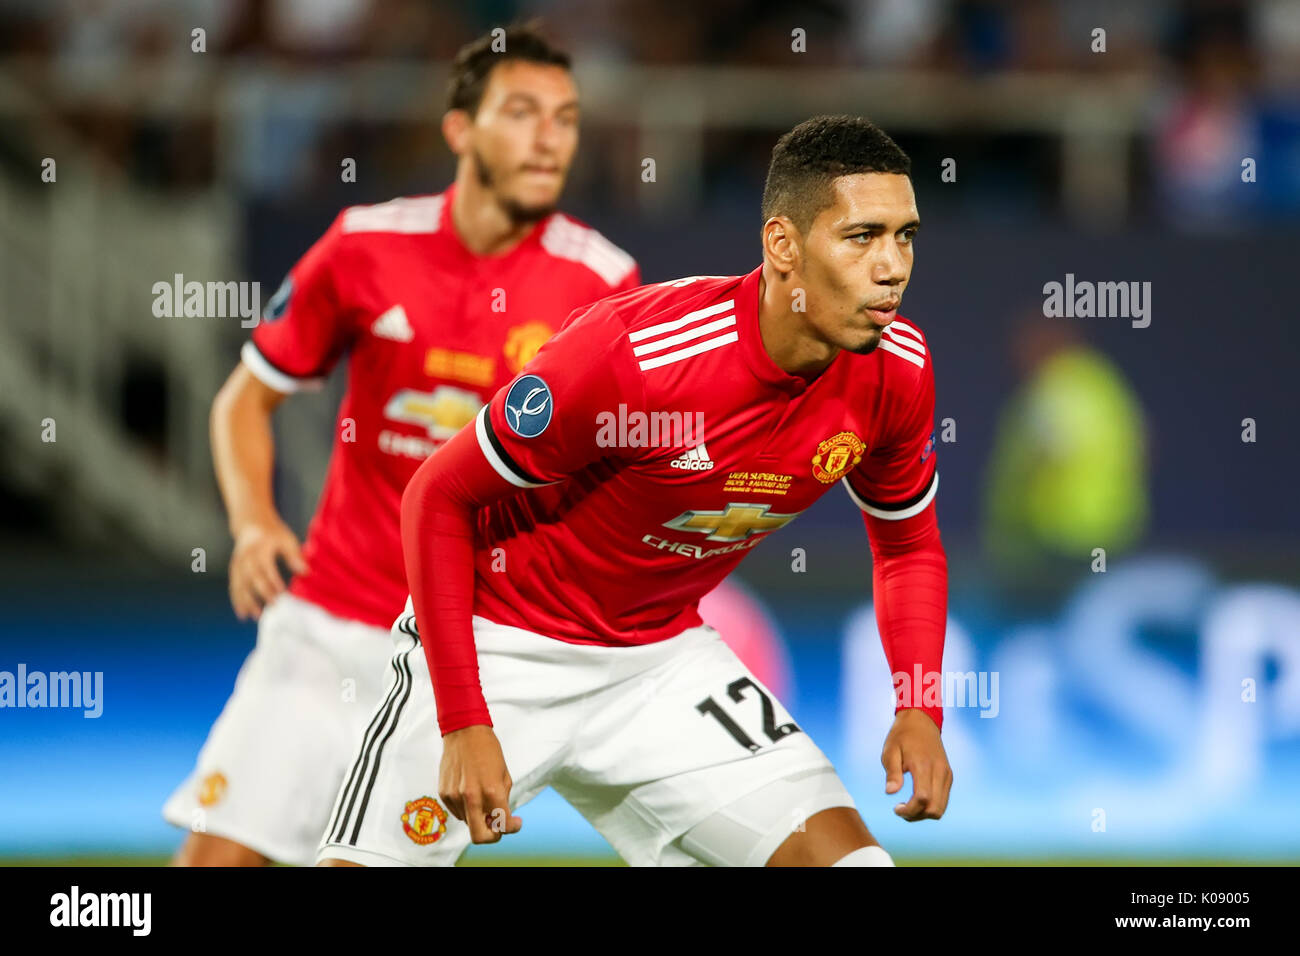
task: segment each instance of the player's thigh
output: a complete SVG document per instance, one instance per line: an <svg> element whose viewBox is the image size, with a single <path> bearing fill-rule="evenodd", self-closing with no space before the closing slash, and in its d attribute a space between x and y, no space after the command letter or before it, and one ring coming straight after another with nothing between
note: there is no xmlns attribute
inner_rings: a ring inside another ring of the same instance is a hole
<svg viewBox="0 0 1300 956"><path fill-rule="evenodd" d="M261 853L235 841L209 833L189 832L173 858L172 865L182 867L255 867L269 865L272 861Z"/></svg>
<svg viewBox="0 0 1300 956"><path fill-rule="evenodd" d="M164 810L165 817L176 825L234 842L280 862L310 863L342 774L354 750L361 720L373 705L391 646L383 631L332 617L317 607L284 594L266 609L259 624L257 644L241 669L233 691L201 751L193 773L172 796ZM196 848L209 845L198 839Z"/></svg>
<svg viewBox="0 0 1300 956"><path fill-rule="evenodd" d="M439 797L439 775L443 749L436 703L424 653L409 609L393 626L394 653L388 690L373 713L341 785L317 855L319 861L335 860L371 865L452 866L470 843L468 827L449 813ZM551 682L538 678L541 666L503 645L498 634L481 630L476 623L475 634L482 687L514 786L511 793L511 810L521 807L545 786L548 771L572 736L562 708L546 707Z"/></svg>
<svg viewBox="0 0 1300 956"><path fill-rule="evenodd" d="M830 767L793 774L760 787L712 813L681 836L674 845L694 859L711 866L829 866L859 848L876 844L837 774Z"/></svg>
<svg viewBox="0 0 1300 956"><path fill-rule="evenodd" d="M556 790L585 815L627 861L635 865L690 864L699 860L679 846L678 839L713 814L770 785L778 787L760 817L736 822L752 831L742 863L759 857L773 839L772 850L803 820L830 805L854 805L824 755L770 691L758 681L710 628L695 628L678 637L672 654L643 674L609 688L574 751L576 758L552 782ZM734 846L712 863L737 855Z"/></svg>

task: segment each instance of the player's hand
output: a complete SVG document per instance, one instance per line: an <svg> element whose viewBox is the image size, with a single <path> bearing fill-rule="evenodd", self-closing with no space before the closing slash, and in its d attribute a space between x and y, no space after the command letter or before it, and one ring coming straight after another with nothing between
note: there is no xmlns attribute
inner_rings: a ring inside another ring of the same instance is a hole
<svg viewBox="0 0 1300 956"><path fill-rule="evenodd" d="M940 818L946 809L953 777L940 736L939 728L932 719L919 709L912 708L899 711L884 744L881 761L887 775L885 793L893 794L902 790L904 773L911 773L913 780L913 793L909 801L894 806L894 812L908 821Z"/></svg>
<svg viewBox="0 0 1300 956"><path fill-rule="evenodd" d="M509 797L512 783L499 742L490 726L473 725L443 736L444 747L439 776L439 795L450 812L469 826L472 843L478 844L496 843L505 834L518 833L522 826L522 819L509 813Z"/></svg>
<svg viewBox="0 0 1300 956"><path fill-rule="evenodd" d="M232 606L239 619L258 619L264 607L279 594L286 590L286 585L277 565L277 558L282 557L293 573L303 573L307 569L297 537L283 522L277 519L245 524L236 534L229 572L229 589Z"/></svg>

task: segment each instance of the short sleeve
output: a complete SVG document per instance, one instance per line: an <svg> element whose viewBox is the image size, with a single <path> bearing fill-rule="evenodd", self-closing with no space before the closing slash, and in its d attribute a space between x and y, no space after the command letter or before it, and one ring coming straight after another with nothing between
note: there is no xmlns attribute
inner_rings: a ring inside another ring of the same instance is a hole
<svg viewBox="0 0 1300 956"><path fill-rule="evenodd" d="M497 473L514 485L527 488L558 482L603 458L627 457L629 450L618 447L618 429L608 426L620 413L644 407L644 390L639 373L633 364L625 324L603 299L574 314L561 330L545 344L512 382L501 388L475 419L475 428L481 449Z"/></svg>
<svg viewBox="0 0 1300 956"><path fill-rule="evenodd" d="M896 404L897 423L890 431L890 436L871 452L843 481L854 502L867 514L886 520L899 520L917 515L929 505L937 492L938 480L933 416L935 403L934 380L930 356L926 353L920 374L916 376L911 401Z"/></svg>
<svg viewBox="0 0 1300 956"><path fill-rule="evenodd" d="M339 250L341 235L341 216L292 268L264 309L261 320L241 352L241 360L264 384L278 391L288 393L319 387L350 343L351 331L345 305L339 294Z"/></svg>

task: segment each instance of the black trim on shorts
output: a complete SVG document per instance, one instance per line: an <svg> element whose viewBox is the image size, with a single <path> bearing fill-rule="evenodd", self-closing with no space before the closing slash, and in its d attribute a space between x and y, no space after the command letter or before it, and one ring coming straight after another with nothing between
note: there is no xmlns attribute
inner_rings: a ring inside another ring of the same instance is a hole
<svg viewBox="0 0 1300 956"><path fill-rule="evenodd" d="M342 843L360 792L362 781L370 770L370 781L366 789L366 802L378 770L378 760L384 744L380 743L371 768L371 755L380 734L384 734L383 743L390 737L401 711L409 697L412 680L407 656L419 645L418 640L412 647L394 654L392 664L396 678L385 700L372 719L364 736L362 746L342 790L327 832L327 843ZM351 841L355 844L356 834L355 830ZM361 822L359 817L356 826L358 831Z"/></svg>
<svg viewBox="0 0 1300 956"><path fill-rule="evenodd" d="M375 754L374 762L356 818L355 825L347 845L355 846L357 842L366 811L377 776L384 748L396 728L403 710L410 696L413 680L408 658L412 648L401 656L401 667L405 674L405 687L402 696L395 709L393 718L384 737L379 742Z"/></svg>

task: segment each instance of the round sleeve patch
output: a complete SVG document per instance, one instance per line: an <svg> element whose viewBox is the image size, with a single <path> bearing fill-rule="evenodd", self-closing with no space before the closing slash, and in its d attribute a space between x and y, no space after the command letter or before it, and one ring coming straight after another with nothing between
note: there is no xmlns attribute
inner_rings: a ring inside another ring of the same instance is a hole
<svg viewBox="0 0 1300 956"><path fill-rule="evenodd" d="M524 438L532 438L541 435L550 423L553 412L553 403L551 393L546 383L538 375L528 374L517 379L507 392L504 411L507 423L514 432Z"/></svg>
<svg viewBox="0 0 1300 956"><path fill-rule="evenodd" d="M271 322L281 318L287 310L293 291L293 285L292 276L286 275L276 292L266 305L263 314L264 321Z"/></svg>

